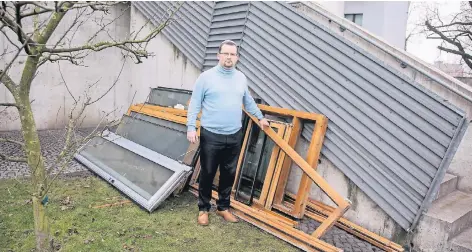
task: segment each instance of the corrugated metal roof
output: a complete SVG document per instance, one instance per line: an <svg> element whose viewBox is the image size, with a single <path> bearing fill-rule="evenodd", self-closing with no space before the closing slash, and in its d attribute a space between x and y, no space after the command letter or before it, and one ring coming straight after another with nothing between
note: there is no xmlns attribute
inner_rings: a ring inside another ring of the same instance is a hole
<svg viewBox="0 0 472 252"><path fill-rule="evenodd" d="M161 32L196 66L201 69L203 64L203 60L212 16L214 2L184 2L179 10L175 14L173 22ZM156 26L162 23L163 17L167 17L176 9L180 2L167 2L137 1L132 3L135 7L149 19Z"/></svg>
<svg viewBox="0 0 472 252"><path fill-rule="evenodd" d="M217 2L214 9L203 64L204 70L214 66L218 44L225 39L235 39L240 43L240 61L237 66L248 78L250 88L270 105L325 114L330 120L324 143L322 154L334 164L401 226L409 230L433 198L463 134L467 126L463 112L361 48L352 42L301 14L287 4L278 2L252 2L248 3ZM311 134L312 127L306 126L303 135Z"/></svg>
<svg viewBox="0 0 472 252"><path fill-rule="evenodd" d="M231 39L239 46L242 38L246 20L247 13L249 5L248 2L216 2L213 15L213 19L211 24L205 56L202 70L204 71L216 65L218 61L217 58L217 54L219 46L224 40Z"/></svg>

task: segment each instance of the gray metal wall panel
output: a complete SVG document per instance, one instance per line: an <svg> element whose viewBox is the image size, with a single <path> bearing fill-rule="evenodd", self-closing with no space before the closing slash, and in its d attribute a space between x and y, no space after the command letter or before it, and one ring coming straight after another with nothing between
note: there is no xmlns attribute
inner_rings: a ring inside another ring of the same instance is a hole
<svg viewBox="0 0 472 252"><path fill-rule="evenodd" d="M201 54L202 70L207 70L217 64L216 54L220 43L226 39L233 39L240 47L240 61L237 67L247 76L250 88L270 105L320 113L328 116L329 122L322 153L398 223L405 229L409 230L431 201L450 161L452 153L459 143L467 124L463 123L465 117L464 113L438 96L387 65L351 42L301 14L283 2L216 2L209 20L209 4L196 9L194 16L202 15L198 20L206 19L211 21L207 35L205 53ZM307 125L302 133L308 140L314 126ZM174 29L168 33L187 32L189 25L178 30ZM175 37L180 35L170 34Z"/></svg>
<svg viewBox="0 0 472 252"><path fill-rule="evenodd" d="M199 68L202 67L210 24L211 24L211 17L213 10L213 2L184 2L180 9L176 13L174 17L175 21L166 27L162 32L191 62ZM162 22L162 18L168 13L176 9L178 2L142 2L138 1L132 3L140 12L144 14L146 18L150 19L153 24L157 26Z"/></svg>
<svg viewBox="0 0 472 252"><path fill-rule="evenodd" d="M383 209L405 229L409 229L427 198L429 190L455 134L464 115L461 111L443 102L435 95L398 73L345 39L338 36L296 12L290 6L274 2L251 2L243 39L239 69L247 75L251 89L271 105L286 107L325 114L330 119L322 153L339 168ZM303 134L310 134L312 130L308 129Z"/></svg>
<svg viewBox="0 0 472 252"><path fill-rule="evenodd" d="M247 13L249 6L248 2L216 2L209 34L208 39L208 43L206 47L206 51L202 70L204 71L209 69L218 63L217 56L218 48L221 42L228 39L232 40L239 46L241 43L241 39L243 35Z"/></svg>

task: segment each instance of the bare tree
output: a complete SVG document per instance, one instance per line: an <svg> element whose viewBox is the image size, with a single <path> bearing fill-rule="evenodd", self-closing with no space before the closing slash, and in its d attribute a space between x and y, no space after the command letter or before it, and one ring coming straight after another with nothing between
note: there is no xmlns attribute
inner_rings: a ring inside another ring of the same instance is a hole
<svg viewBox="0 0 472 252"><path fill-rule="evenodd" d="M457 55L461 57L461 62L467 65L472 70L472 1L468 2L461 2L461 10L453 16L451 20L446 21L441 17L439 8L435 8L428 11L426 21L424 22L428 39L438 39L442 41L441 45L437 47L441 51Z"/></svg>
<svg viewBox="0 0 472 252"><path fill-rule="evenodd" d="M51 242L45 204L47 200L47 194L59 173L53 174L47 171L42 154L35 120L30 99L30 92L39 68L43 65L65 61L78 66L84 65L85 60L90 54L112 48L120 49L124 58L132 59L137 63L151 55L146 49L147 43L158 35L169 23L181 4L176 4L160 19L162 23L146 34L140 34L142 28L124 40L115 40L111 34L109 28L118 18L111 20L107 19L107 14L119 4L125 4L125 11L130 7L129 3L111 2L9 2L1 1L0 6L0 36L7 44L3 53L0 57L5 65L0 67L0 81L12 95L14 102L1 102L0 106L15 109L18 113L21 126L23 141L18 141L0 138L0 142L7 142L21 146L24 151L25 156L9 156L0 152L0 159L15 162L25 162L30 167L33 190L31 194L33 207L37 251L51 251ZM63 82L74 102L66 124L65 144L56 161L56 165L62 170L67 166L77 148L82 143L92 137L94 133L77 141L76 132L85 117L86 108L103 98L115 85L119 78L103 94L93 97L90 93L97 83L88 86L82 96L75 95L71 92L62 72L60 72ZM87 38L79 37L77 33L81 26L94 22L97 29L93 35ZM16 80L12 77L11 70L14 66L20 68L21 76ZM103 114L102 121L108 122L106 118L113 111ZM68 22L63 20L73 20Z"/></svg>
<svg viewBox="0 0 472 252"><path fill-rule="evenodd" d="M409 7L407 15L407 21L406 34L404 48L405 51L408 51L408 44L414 37L423 33L424 32L424 28L422 27L425 25L415 18L420 14L421 14L421 11L425 9L425 3L423 2L416 2L414 1L409 3Z"/></svg>

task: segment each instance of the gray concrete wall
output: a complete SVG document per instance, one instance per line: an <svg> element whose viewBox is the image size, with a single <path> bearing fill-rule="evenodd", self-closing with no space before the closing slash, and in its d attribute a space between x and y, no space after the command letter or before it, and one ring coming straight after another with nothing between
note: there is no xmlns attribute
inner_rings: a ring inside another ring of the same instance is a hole
<svg viewBox="0 0 472 252"><path fill-rule="evenodd" d="M148 45L148 50L154 53L154 57L138 65L132 65L130 70L131 72L131 82L138 87L135 102L144 102L149 92L150 88L159 86L192 90L195 81L201 73L199 69L188 60L165 36L161 34L151 41ZM132 18L131 23L131 29L134 31L139 30L144 24L145 26L141 33L149 32L154 26L149 23L146 26L147 21L144 16L132 5L131 14Z"/></svg>
<svg viewBox="0 0 472 252"><path fill-rule="evenodd" d="M92 99L98 98L111 87L119 75L120 70L124 63L124 68L115 86L103 99L87 108L83 126L92 126L97 124L104 114L117 109L109 119L120 115L128 106L126 97L129 91L130 84L129 75L129 68L130 62L124 60L119 50L115 49L109 49L98 52L92 53L83 61L83 66L77 66L65 61L57 63L47 63L39 68L31 88L30 99L34 101L32 105L38 129L50 129L63 127L67 119L67 115L73 107L74 100L68 92L59 72L59 64L65 80L73 96L77 99L84 100L84 93L89 85L97 83L90 91ZM129 34L129 11L125 5L120 5L113 8L109 15L104 16L104 22L109 22L117 18L108 28L111 36L117 40L125 40ZM100 27L92 19L97 18L102 18L102 13L91 17L90 21L79 27L72 38L74 29L65 37L72 40L71 46L83 45ZM11 108L0 114L0 130L17 130L20 126L16 110ZM53 44L65 31L72 23L77 11L71 11L64 18L48 43ZM19 81L26 57L22 57L11 69L10 74L15 81ZM11 95L2 85L0 89L0 101L13 101ZM106 41L111 40L106 34L100 34L95 41ZM5 41L1 41L0 49L9 46ZM3 67L7 62L3 61L0 63Z"/></svg>
<svg viewBox="0 0 472 252"><path fill-rule="evenodd" d="M124 59L121 50L115 49L110 49L90 54L83 63L86 67L75 66L68 62L52 63L47 63L40 68L33 83L30 96L38 129L50 129L64 127L69 112L73 106L74 100L69 94L58 70L60 65L64 78L72 94L77 99L82 95L91 84L98 83L89 91L92 99L98 98L104 93L117 81L115 87L99 101L87 108L83 127L95 126L100 121L104 114L114 111L108 120L118 119L125 113L131 103L144 102L149 92L151 87L164 86L191 89L200 71L185 58L163 35L160 34L150 42L146 49L155 56L144 59L142 64L134 64L130 58ZM141 28L146 22L140 13L124 5L120 5L112 9L109 15L105 15L105 21L117 20L107 28L114 40L124 40ZM13 108L5 109L0 106L0 131L15 130L20 128L17 111ZM79 28L75 35L73 45L81 45L100 28L93 22L88 22ZM69 13L55 32L52 41L57 40L75 17L74 13ZM12 67L10 74L15 81L19 81L26 57L22 57ZM0 84L0 102L13 102L12 96L4 86ZM0 35L0 50L11 50L12 46L8 44L4 37ZM139 33L144 36L150 32L153 26L149 24ZM7 65L7 58L1 58L0 67ZM109 40L108 36L102 34L97 41Z"/></svg>

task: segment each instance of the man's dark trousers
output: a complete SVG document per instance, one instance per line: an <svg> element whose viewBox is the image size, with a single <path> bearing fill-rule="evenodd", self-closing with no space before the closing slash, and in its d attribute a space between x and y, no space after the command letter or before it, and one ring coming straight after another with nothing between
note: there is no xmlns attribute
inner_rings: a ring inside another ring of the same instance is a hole
<svg viewBox="0 0 472 252"><path fill-rule="evenodd" d="M230 135L225 135L213 133L207 130L202 127L200 135L200 161L201 167L199 181L199 198L198 203L199 211L209 211L211 207L210 203L213 181L219 165L220 169L220 175L218 189L219 198L217 201L217 210L222 211L227 210L230 206L230 197L235 177L237 164L241 148L242 130Z"/></svg>

